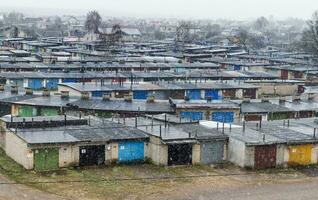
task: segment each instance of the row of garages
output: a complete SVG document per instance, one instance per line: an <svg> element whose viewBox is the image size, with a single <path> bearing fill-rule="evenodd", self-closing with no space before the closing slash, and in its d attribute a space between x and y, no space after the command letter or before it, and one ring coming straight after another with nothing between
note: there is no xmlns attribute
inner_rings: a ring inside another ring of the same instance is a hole
<svg viewBox="0 0 318 200"><path fill-rule="evenodd" d="M44 88L48 89L49 90L57 90L58 88L58 84L61 83L75 83L81 81L81 79L68 78L60 79L54 78L46 79L34 78L30 78L28 79L8 79L7 84L10 85L15 85L19 87L27 87L32 89L33 90L40 90Z"/></svg>

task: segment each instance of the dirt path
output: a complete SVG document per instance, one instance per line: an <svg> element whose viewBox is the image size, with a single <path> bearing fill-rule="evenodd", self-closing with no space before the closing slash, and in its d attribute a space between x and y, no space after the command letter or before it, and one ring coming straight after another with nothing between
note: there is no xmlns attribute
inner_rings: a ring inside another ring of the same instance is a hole
<svg viewBox="0 0 318 200"><path fill-rule="evenodd" d="M30 187L22 185L10 184L0 184L0 200L66 200L66 199L40 191L41 190L34 189ZM12 182L2 175L0 173L0 183L12 183Z"/></svg>

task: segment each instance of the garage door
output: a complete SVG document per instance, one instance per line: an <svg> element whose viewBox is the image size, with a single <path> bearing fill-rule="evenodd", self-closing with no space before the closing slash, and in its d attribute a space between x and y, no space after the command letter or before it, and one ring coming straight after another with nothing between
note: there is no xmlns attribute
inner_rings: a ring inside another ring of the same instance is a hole
<svg viewBox="0 0 318 200"><path fill-rule="evenodd" d="M295 146L290 146L288 147L289 153L289 158L288 165L292 166L303 165L309 165L311 162L311 157L312 145L299 145Z"/></svg>
<svg viewBox="0 0 318 200"><path fill-rule="evenodd" d="M224 123L222 122L227 123L232 123L234 120L234 113L232 112L213 112L212 115L211 120L212 118L212 122L213 121L219 122Z"/></svg>
<svg viewBox="0 0 318 200"><path fill-rule="evenodd" d="M38 149L34 150L34 169L37 171L44 171L55 170L59 168L59 152L58 148L49 148L45 149Z"/></svg>
<svg viewBox="0 0 318 200"><path fill-rule="evenodd" d="M148 95L148 92L146 91L134 91L133 94L133 99L142 100L146 100Z"/></svg>
<svg viewBox="0 0 318 200"><path fill-rule="evenodd" d="M219 94L219 90L205 90L205 99L211 98L213 100L219 100L220 98Z"/></svg>
<svg viewBox="0 0 318 200"><path fill-rule="evenodd" d="M28 87L34 90L37 90L42 88L43 87L42 84L42 80L40 79L29 79L28 82Z"/></svg>
<svg viewBox="0 0 318 200"><path fill-rule="evenodd" d="M190 90L186 91L186 96L191 100L200 100L201 98L201 91L199 90Z"/></svg>
<svg viewBox="0 0 318 200"><path fill-rule="evenodd" d="M222 141L211 141L207 142L200 142L200 152L201 150L200 157L201 163L206 164L218 163L223 161L224 153L224 142Z"/></svg>
<svg viewBox="0 0 318 200"><path fill-rule="evenodd" d="M168 145L168 165L187 165L192 164L192 144L175 144L171 145Z"/></svg>
<svg viewBox="0 0 318 200"><path fill-rule="evenodd" d="M182 119L186 119L194 121L198 121L203 119L203 113L201 112L181 112L180 115Z"/></svg>
<svg viewBox="0 0 318 200"><path fill-rule="evenodd" d="M103 165L105 161L105 145L98 145L94 146L84 146L80 147L80 157L79 162L80 166L100 165Z"/></svg>
<svg viewBox="0 0 318 200"><path fill-rule="evenodd" d="M56 79L48 79L46 82L46 88L50 90L56 90L58 87L58 81L60 80Z"/></svg>
<svg viewBox="0 0 318 200"><path fill-rule="evenodd" d="M140 141L129 141L125 142L120 142L119 144L118 155L118 159L119 163L132 162L139 161L143 161L144 159L144 142Z"/></svg>
<svg viewBox="0 0 318 200"><path fill-rule="evenodd" d="M255 146L255 163L254 165L255 169L263 169L272 168L276 167L276 145L265 145L263 146Z"/></svg>

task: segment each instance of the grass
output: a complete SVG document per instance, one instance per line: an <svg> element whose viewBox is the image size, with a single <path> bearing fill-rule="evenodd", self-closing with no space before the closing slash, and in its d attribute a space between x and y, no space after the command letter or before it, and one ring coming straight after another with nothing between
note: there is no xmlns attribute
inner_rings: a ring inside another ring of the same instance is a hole
<svg viewBox="0 0 318 200"><path fill-rule="evenodd" d="M67 169L63 169L52 172L44 172L38 173L34 171L26 170L6 155L4 151L0 150L0 172L5 175L10 179L18 183L25 184L47 192L78 199L134 199L143 199L146 195L168 191L172 188L181 184L190 183L193 178L180 179L176 177L199 175L204 175L214 173L214 169L208 166L203 166L199 165L179 167L172 167L156 166L148 164L134 165L123 165L108 167L94 167ZM138 179L144 177L152 178L154 179ZM164 177L171 177L168 180ZM132 180L125 180L127 179L134 179ZM51 182L49 183L42 183L44 182Z"/></svg>

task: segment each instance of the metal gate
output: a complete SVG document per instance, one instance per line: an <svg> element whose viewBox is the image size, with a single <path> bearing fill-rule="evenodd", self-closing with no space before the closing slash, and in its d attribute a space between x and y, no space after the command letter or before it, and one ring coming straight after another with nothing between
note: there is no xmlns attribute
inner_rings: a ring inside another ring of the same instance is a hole
<svg viewBox="0 0 318 200"><path fill-rule="evenodd" d="M219 94L219 90L205 90L205 99L211 98L213 100L219 100L220 98Z"/></svg>
<svg viewBox="0 0 318 200"><path fill-rule="evenodd" d="M192 144L170 144L172 145L168 145L168 165L188 165L192 164Z"/></svg>
<svg viewBox="0 0 318 200"><path fill-rule="evenodd" d="M28 82L28 87L34 90L37 90L42 88L43 87L42 82L42 80L40 79L29 79Z"/></svg>
<svg viewBox="0 0 318 200"><path fill-rule="evenodd" d="M121 163L131 162L142 161L144 160L144 142L142 141L129 141L125 142L120 142L118 146L118 162Z"/></svg>
<svg viewBox="0 0 318 200"><path fill-rule="evenodd" d="M92 97L102 97L103 96L103 92L101 91L94 91L92 92L91 93Z"/></svg>
<svg viewBox="0 0 318 200"><path fill-rule="evenodd" d="M308 144L310 145L300 145L290 146L288 147L289 151L289 158L288 165L292 166L303 165L308 165L311 163L311 159L312 145Z"/></svg>
<svg viewBox="0 0 318 200"><path fill-rule="evenodd" d="M265 145L261 146L255 146L254 159L255 160L254 167L256 169L263 169L272 168L276 167L276 149L277 149L276 145Z"/></svg>
<svg viewBox="0 0 318 200"><path fill-rule="evenodd" d="M188 100L200 100L201 98L201 91L199 90L187 90L186 92L186 96L190 99Z"/></svg>
<svg viewBox="0 0 318 200"><path fill-rule="evenodd" d="M232 112L213 112L212 115L212 121L224 123L232 123L234 120L234 113Z"/></svg>
<svg viewBox="0 0 318 200"><path fill-rule="evenodd" d="M99 165L103 165L105 162L105 145L100 145L96 146L83 146L79 148L80 152L79 165L82 166Z"/></svg>
<svg viewBox="0 0 318 200"><path fill-rule="evenodd" d="M148 92L146 91L134 91L133 94L133 99L142 100L146 100L148 95Z"/></svg>
<svg viewBox="0 0 318 200"><path fill-rule="evenodd" d="M44 171L55 170L59 168L59 149L57 148L49 148L45 149L38 149L34 150L34 169L37 171Z"/></svg>
<svg viewBox="0 0 318 200"><path fill-rule="evenodd" d="M203 119L203 113L201 112L181 112L180 115L182 119L187 119L193 121L198 121Z"/></svg>
<svg viewBox="0 0 318 200"><path fill-rule="evenodd" d="M224 142L222 141L202 141L204 142L200 142L200 151L201 151L200 155L200 159L201 163L206 164L219 163L223 161L224 153Z"/></svg>
<svg viewBox="0 0 318 200"><path fill-rule="evenodd" d="M58 84L59 80L57 79L49 79L47 80L46 81L46 89L51 90L56 90L58 88Z"/></svg>

